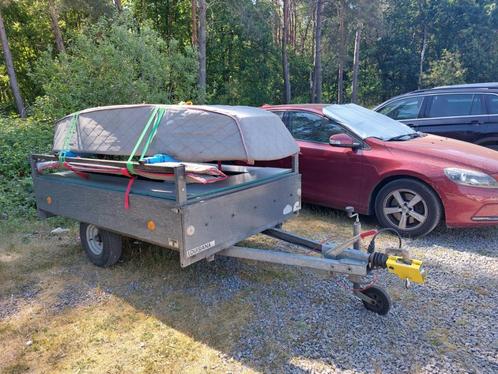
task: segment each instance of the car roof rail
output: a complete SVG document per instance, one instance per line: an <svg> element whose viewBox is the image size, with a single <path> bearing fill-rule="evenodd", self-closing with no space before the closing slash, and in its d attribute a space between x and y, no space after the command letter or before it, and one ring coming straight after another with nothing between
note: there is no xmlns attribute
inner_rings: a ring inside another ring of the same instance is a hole
<svg viewBox="0 0 498 374"><path fill-rule="evenodd" d="M498 89L498 82L486 82L484 83L476 83L466 84L448 85L435 87L432 89L468 89L475 88L494 89Z"/></svg>
<svg viewBox="0 0 498 374"><path fill-rule="evenodd" d="M402 96L409 95L419 93L429 92L433 91L459 89L498 89L498 82L487 82L485 83L481 83L463 84L453 85L439 86L431 88L425 88L412 91L402 94L392 98L392 99L397 98L404 97Z"/></svg>

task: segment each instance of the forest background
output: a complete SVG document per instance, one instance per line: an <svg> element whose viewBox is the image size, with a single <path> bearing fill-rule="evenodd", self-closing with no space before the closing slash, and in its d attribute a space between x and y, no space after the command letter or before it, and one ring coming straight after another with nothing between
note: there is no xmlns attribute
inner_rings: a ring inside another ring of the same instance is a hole
<svg viewBox="0 0 498 374"><path fill-rule="evenodd" d="M53 120L72 112L93 106L126 103L174 103L190 100L195 103L255 105L286 103L324 102L331 103L357 102L366 106L373 106L393 96L417 89L455 83L498 81L498 8L496 0L0 0L0 34L3 52L0 56L0 212L3 216L33 214L27 158L28 153L50 150Z"/></svg>

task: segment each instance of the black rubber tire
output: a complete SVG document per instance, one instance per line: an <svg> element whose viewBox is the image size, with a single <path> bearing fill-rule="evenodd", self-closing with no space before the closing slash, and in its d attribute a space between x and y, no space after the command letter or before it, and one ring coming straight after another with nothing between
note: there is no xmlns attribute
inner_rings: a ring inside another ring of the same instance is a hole
<svg viewBox="0 0 498 374"><path fill-rule="evenodd" d="M422 182L413 179L403 178L388 183L380 189L375 200L375 214L379 223L384 227L395 229L403 236L417 237L426 235L435 229L442 219L442 207L439 199L436 193L428 186ZM383 208L383 202L389 194L398 189L408 189L413 191L420 195L426 203L428 215L424 223L416 228L403 230L391 222L389 218L384 215Z"/></svg>
<svg viewBox="0 0 498 374"><path fill-rule="evenodd" d="M367 302L362 300L364 307L368 310L376 313L380 315L386 315L389 311L392 305L390 297L384 289L374 286L360 292L369 297L375 300L374 304L367 303Z"/></svg>
<svg viewBox="0 0 498 374"><path fill-rule="evenodd" d="M103 245L102 252L99 254L94 253L90 248L89 239L87 236L88 228L89 224L80 222L80 239L83 247L88 257L92 263L100 267L109 267L117 263L121 257L122 253L122 238L120 235L98 228L98 233Z"/></svg>

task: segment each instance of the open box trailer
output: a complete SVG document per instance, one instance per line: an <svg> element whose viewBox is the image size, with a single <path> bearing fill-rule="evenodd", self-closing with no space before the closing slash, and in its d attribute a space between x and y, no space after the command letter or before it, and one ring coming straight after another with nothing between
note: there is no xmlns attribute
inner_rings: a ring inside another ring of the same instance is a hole
<svg viewBox="0 0 498 374"><path fill-rule="evenodd" d="M180 255L180 265L184 267L204 259L211 261L217 256L225 256L307 267L336 274L346 274L352 283L354 294L363 301L366 308L380 314L387 314L391 304L388 294L378 286L361 286L368 274L374 269L385 268L402 278L419 283L423 282L423 271L419 261L377 252L370 253L355 249L362 238L375 232L360 233L358 224L351 240L334 247L298 236L276 228L298 213L301 207L301 179L299 174L297 153L292 154L292 169L229 165L219 163L218 167L226 174L226 179L214 183L204 184L187 183L185 165L180 162L167 167L136 163L134 171L160 169L172 178L162 181L136 177L130 192L130 180L127 176L77 172L77 167L103 166L119 167L123 162L81 157L61 157L59 148L58 155L31 155L32 176L38 211L41 217L59 215L79 221L81 241L90 260L98 266L111 266L120 259L122 248L122 237L129 237L178 251ZM318 256L252 248L238 247L237 243L257 233L261 233L317 252ZM48 162L59 163L67 168L50 173L40 171L39 165ZM125 194L130 204L122 204Z"/></svg>

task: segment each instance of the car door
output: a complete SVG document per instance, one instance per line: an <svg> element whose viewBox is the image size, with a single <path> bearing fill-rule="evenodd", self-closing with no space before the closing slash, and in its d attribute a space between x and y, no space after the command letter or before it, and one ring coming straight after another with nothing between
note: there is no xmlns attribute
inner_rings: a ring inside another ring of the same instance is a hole
<svg viewBox="0 0 498 374"><path fill-rule="evenodd" d="M306 111L287 111L285 121L290 131L300 146L300 154L299 161L302 178L303 200L323 205L342 209L348 205L357 205L358 192L362 189L363 183L362 173L364 156L362 149L355 150L348 148L334 147L329 144L329 136L346 132L342 127L325 117Z"/></svg>
<svg viewBox="0 0 498 374"><path fill-rule="evenodd" d="M437 94L427 95L425 100L424 107L421 114L417 120L416 129L420 131L470 142L476 142L482 129L481 127L485 119L485 105L482 95L470 93L443 93Z"/></svg>
<svg viewBox="0 0 498 374"><path fill-rule="evenodd" d="M402 122L413 128L418 131L418 121L419 115L423 106L424 98L423 96L412 96L398 99L389 102L377 111L391 118Z"/></svg>

